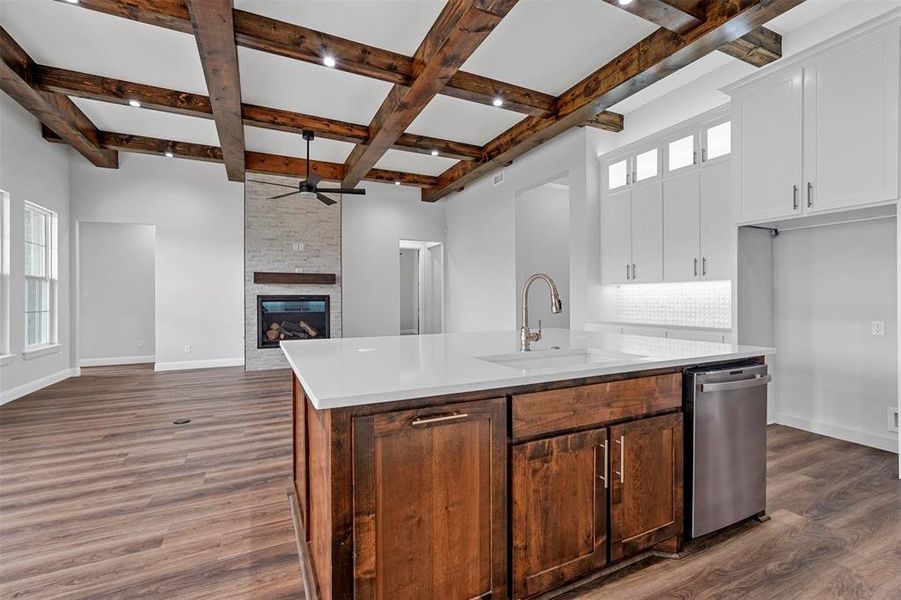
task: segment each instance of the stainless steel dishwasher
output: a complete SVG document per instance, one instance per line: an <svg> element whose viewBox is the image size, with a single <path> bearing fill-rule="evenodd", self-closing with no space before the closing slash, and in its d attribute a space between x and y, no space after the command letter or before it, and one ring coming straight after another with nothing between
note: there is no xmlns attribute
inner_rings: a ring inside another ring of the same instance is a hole
<svg viewBox="0 0 901 600"><path fill-rule="evenodd" d="M766 455L767 385L771 380L766 364L758 365L739 365L690 369L685 372L687 425L686 494L689 508L687 530L692 538L712 532L764 511L766 506Z"/></svg>

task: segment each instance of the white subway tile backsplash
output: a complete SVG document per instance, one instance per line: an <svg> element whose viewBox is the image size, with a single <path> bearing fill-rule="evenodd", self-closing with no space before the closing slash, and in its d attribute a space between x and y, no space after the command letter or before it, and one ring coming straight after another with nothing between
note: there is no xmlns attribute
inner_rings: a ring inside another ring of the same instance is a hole
<svg viewBox="0 0 901 600"><path fill-rule="evenodd" d="M731 329L732 325L731 281L705 281L698 282L624 285L617 288L616 297L616 317L618 322L651 325L721 329Z"/></svg>

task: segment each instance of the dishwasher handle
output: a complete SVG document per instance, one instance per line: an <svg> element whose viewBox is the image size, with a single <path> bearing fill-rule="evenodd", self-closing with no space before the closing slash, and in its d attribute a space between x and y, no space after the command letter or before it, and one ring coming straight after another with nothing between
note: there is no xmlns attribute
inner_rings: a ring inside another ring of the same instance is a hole
<svg viewBox="0 0 901 600"><path fill-rule="evenodd" d="M699 391L703 393L708 392L734 391L739 390L748 389L768 384L773 378L768 374L750 379L712 383L704 383L699 385Z"/></svg>

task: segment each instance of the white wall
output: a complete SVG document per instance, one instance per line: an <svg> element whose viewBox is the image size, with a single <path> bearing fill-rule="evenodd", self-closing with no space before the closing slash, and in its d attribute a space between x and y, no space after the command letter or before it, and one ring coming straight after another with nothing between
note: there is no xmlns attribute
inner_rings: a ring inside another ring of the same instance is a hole
<svg viewBox="0 0 901 600"><path fill-rule="evenodd" d="M10 352L14 354L9 363L0 367L0 403L13 399L72 374L73 360L70 312L70 243L71 235L69 205L69 151L67 147L47 143L42 138L38 121L4 94L0 93L0 188L10 194ZM59 254L58 311L58 351L26 360L21 354L24 343L24 240L23 207L26 200L58 213ZM81 156L72 159L87 164Z"/></svg>
<svg viewBox="0 0 901 600"><path fill-rule="evenodd" d="M596 318L597 303L593 299L599 292L599 195L594 153L610 146L613 133L594 137L590 151L586 129L574 129L525 155L504 170L504 182L495 186L491 177L481 179L459 193L452 194L445 200L448 226L446 275L447 291L446 330L450 332L511 329L518 328L516 276L516 239L515 199L520 192L566 177L570 187L569 224L569 288L560 291L572 328L582 328L585 322Z"/></svg>
<svg viewBox="0 0 901 600"><path fill-rule="evenodd" d="M777 422L893 451L897 450L897 434L887 432L886 407L897 405L898 377L897 263L896 224L894 220L880 220L795 231L783 231L775 241L775 340L778 351L775 361L778 369L776 406ZM886 321L886 336L872 337L870 327L873 320Z"/></svg>
<svg viewBox="0 0 901 600"><path fill-rule="evenodd" d="M222 165L133 154L121 154L119 170L98 169L83 161L71 161L72 216L77 220L156 225L156 314L155 335L157 368L194 368L243 364L243 185L227 182ZM184 352L189 344L193 352Z"/></svg>
<svg viewBox="0 0 901 600"><path fill-rule="evenodd" d="M400 328L400 305L398 254L400 240L445 242L445 206L441 203L425 203L420 200L419 190L411 187L366 182L367 196L343 196L342 217L343 336L348 337L387 335L397 335Z"/></svg>
<svg viewBox="0 0 901 600"><path fill-rule="evenodd" d="M79 365L127 364L139 362L155 362L154 334L155 326L155 267L156 235L155 226L96 222L81 222L78 231Z"/></svg>
<svg viewBox="0 0 901 600"><path fill-rule="evenodd" d="M516 231L516 289L520 291L531 274L542 272L548 274L555 282L560 290L569 290L569 187L558 183L550 183L523 193L517 198L515 205ZM545 283L540 281L533 284L534 290L530 292L530 327L536 330L540 319L543 327L570 328L570 308L564 302L564 312L552 314L549 292ZM522 303L521 294L516 294L516 310L519 315Z"/></svg>

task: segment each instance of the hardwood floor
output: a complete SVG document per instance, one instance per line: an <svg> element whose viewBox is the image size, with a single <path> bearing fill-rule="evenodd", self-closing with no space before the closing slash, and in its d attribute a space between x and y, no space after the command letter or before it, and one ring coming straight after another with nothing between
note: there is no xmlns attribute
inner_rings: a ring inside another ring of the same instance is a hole
<svg viewBox="0 0 901 600"><path fill-rule="evenodd" d="M244 373L241 368L154 374L149 367L84 368L83 374L0 408L0 598L68 599L199 598L246 599L302 598L299 569L285 487L290 474L290 378L288 372ZM745 523L713 538L693 543L679 561L654 558L564 595L571 600L678 598L844 598L901 599L901 494L896 455L779 426L769 428L769 523ZM172 425L177 418L191 418L188 425Z"/></svg>

